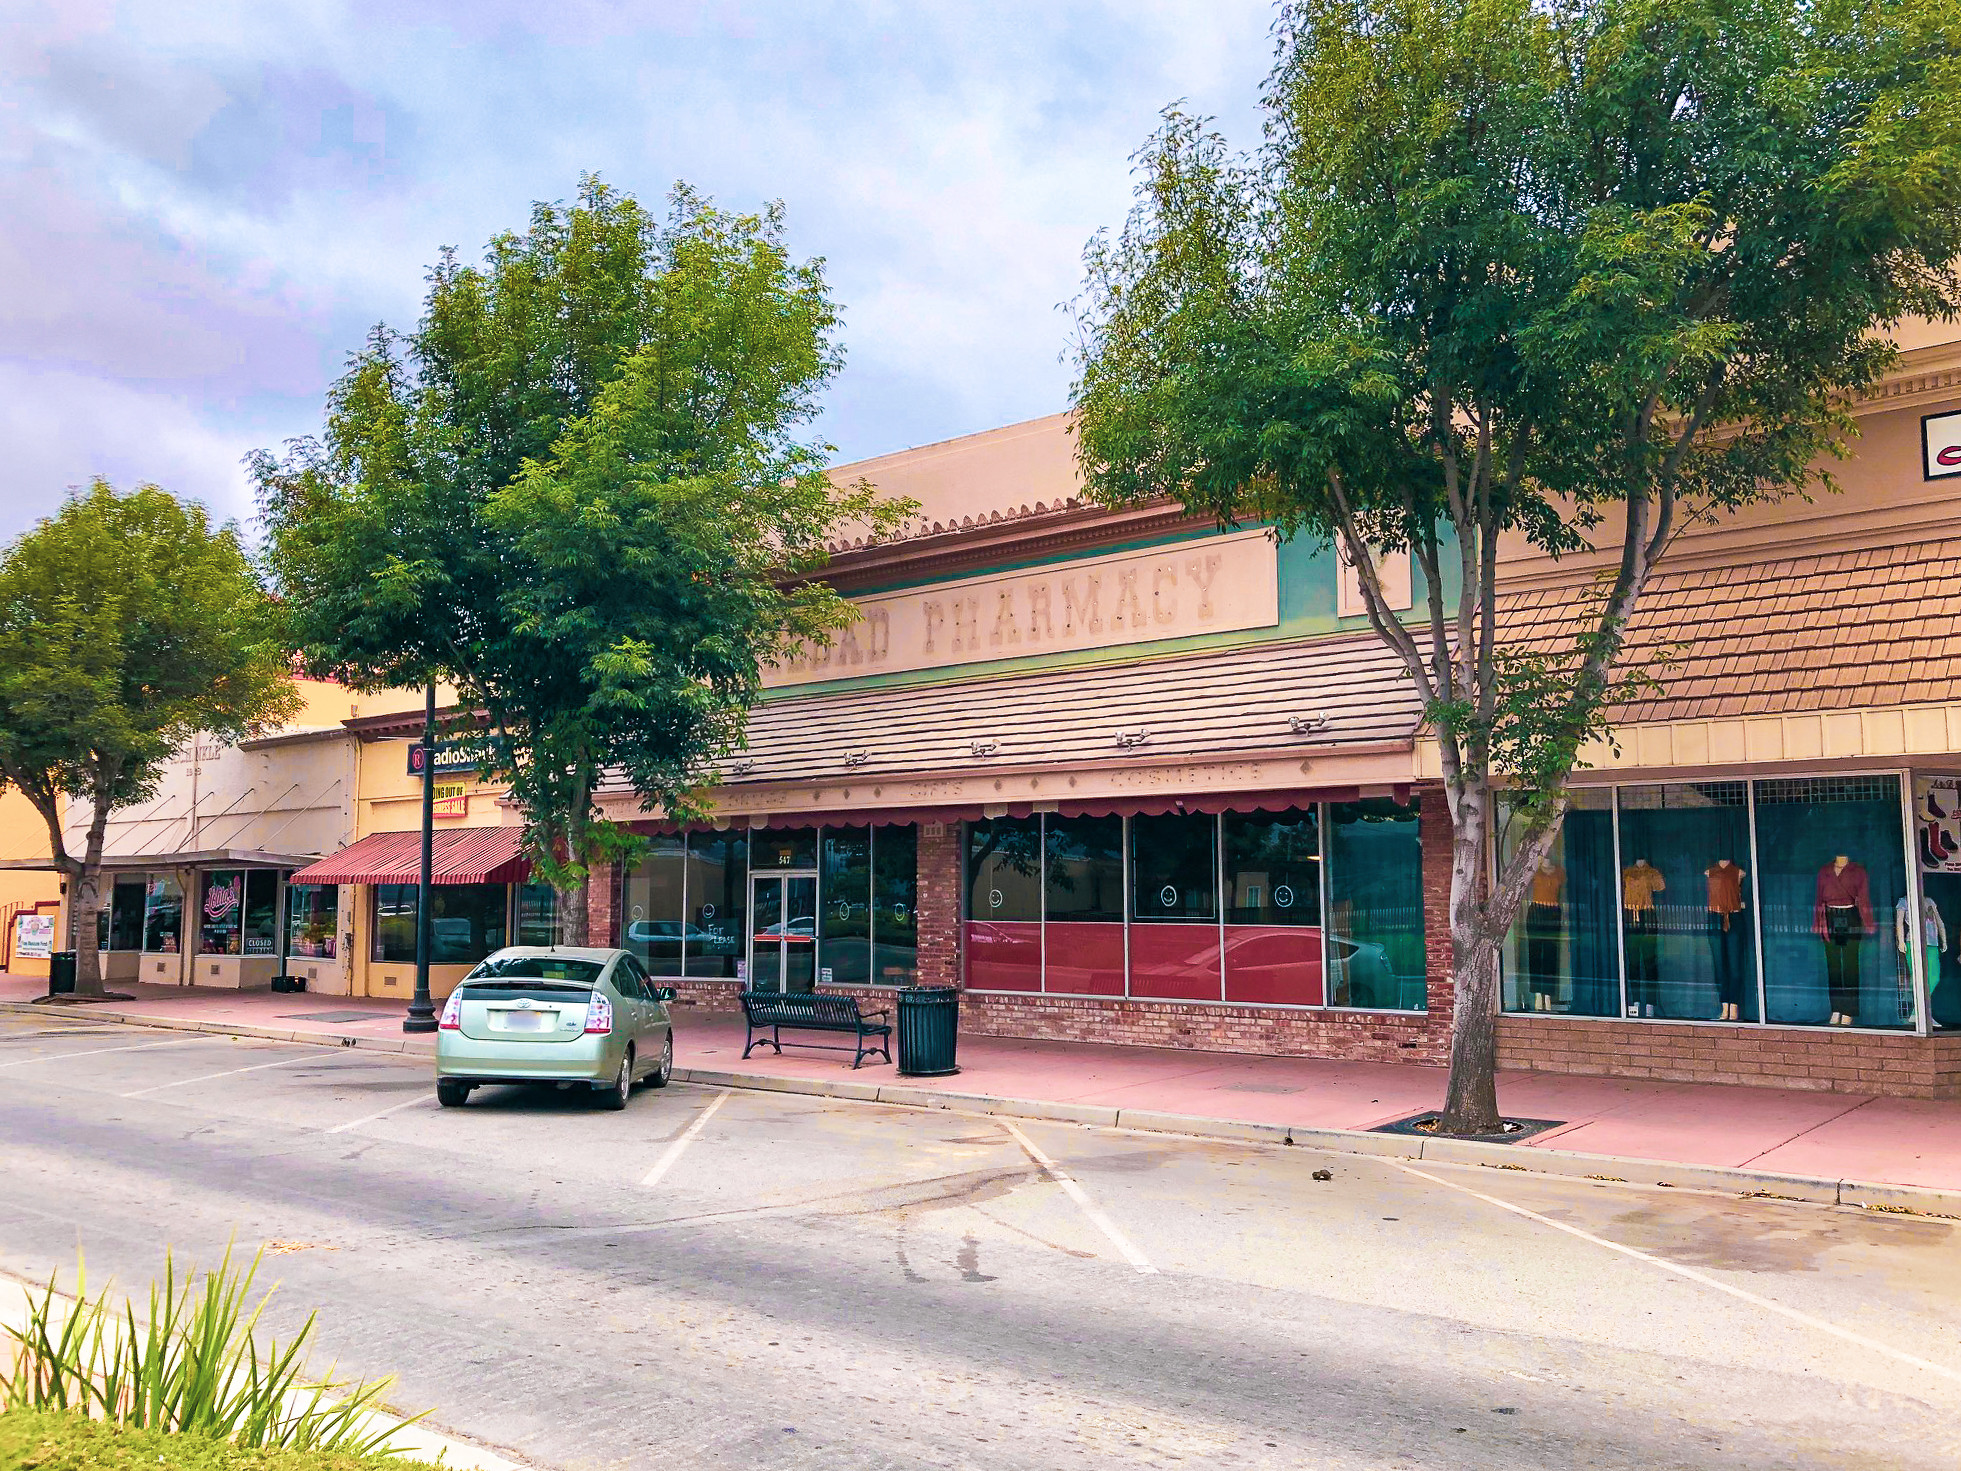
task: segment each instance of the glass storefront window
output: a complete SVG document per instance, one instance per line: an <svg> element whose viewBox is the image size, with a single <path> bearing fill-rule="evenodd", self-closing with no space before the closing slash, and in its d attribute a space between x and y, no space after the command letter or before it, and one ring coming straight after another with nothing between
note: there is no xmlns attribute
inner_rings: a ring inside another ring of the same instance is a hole
<svg viewBox="0 0 1961 1471"><path fill-rule="evenodd" d="M1759 780L1755 785L1767 1020L1782 1023L1899 1028L1915 1024L1912 982L1904 978L1894 934L1896 914L1907 895L1899 777L1886 775Z"/></svg>
<svg viewBox="0 0 1961 1471"><path fill-rule="evenodd" d="M1218 906L1218 817L1206 813L1135 816L1130 821L1132 928L1129 952L1130 990L1133 995L1185 999L1219 1000L1223 998Z"/></svg>
<svg viewBox="0 0 1961 1471"><path fill-rule="evenodd" d="M281 876L274 870L260 869L247 871L242 935L242 953L249 956L275 956L278 948L278 900Z"/></svg>
<svg viewBox="0 0 1961 1471"><path fill-rule="evenodd" d="M861 983L871 980L871 833L868 827L824 827L822 834L822 862L820 870L819 979L826 984Z"/></svg>
<svg viewBox="0 0 1961 1471"><path fill-rule="evenodd" d="M1757 1020L1754 901L1747 784L1739 780L1621 787L1620 792L1620 908L1628 1017L1706 1020Z"/></svg>
<svg viewBox="0 0 1961 1471"><path fill-rule="evenodd" d="M917 828L911 824L879 826L873 832L873 884L872 977L881 984L910 985L917 982Z"/></svg>
<svg viewBox="0 0 1961 1471"><path fill-rule="evenodd" d="M651 976L676 976L682 974L682 945L685 928L684 877L684 839L676 834L650 837L645 855L624 881L623 911L623 947L638 957Z"/></svg>
<svg viewBox="0 0 1961 1471"><path fill-rule="evenodd" d="M208 955L239 955L242 921L245 904L245 873L239 870L205 872L202 876L199 907L198 953Z"/></svg>
<svg viewBox="0 0 1961 1471"><path fill-rule="evenodd" d="M968 984L975 989L1032 992L1042 990L1042 951L1041 822L1040 818L995 818L970 824L967 830L966 879L966 961Z"/></svg>
<svg viewBox="0 0 1961 1471"><path fill-rule="evenodd" d="M1571 792L1571 804L1552 849L1532 879L1521 914L1508 937L1504 952L1504 1004L1507 1010L1608 1017L1620 1014L1620 963L1617 924L1619 879L1614 834L1614 803L1611 789L1582 789ZM1508 861L1515 849L1518 825L1507 808L1500 805L1499 855Z"/></svg>
<svg viewBox="0 0 1961 1471"><path fill-rule="evenodd" d="M104 950L134 951L140 949L142 941L144 905L146 886L143 879L120 880L114 881L109 905L98 914L98 947Z"/></svg>
<svg viewBox="0 0 1961 1471"><path fill-rule="evenodd" d="M1126 948L1123 819L1117 816L1067 818L1050 815L1045 821L1042 896L1046 923L1042 932L1044 990L1064 994L1124 995L1126 988Z"/></svg>
<svg viewBox="0 0 1961 1471"><path fill-rule="evenodd" d="M288 888L288 954L303 958L334 958L337 954L337 940L339 889L332 885L299 885Z"/></svg>
<svg viewBox="0 0 1961 1471"><path fill-rule="evenodd" d="M508 886L499 884L438 885L431 888L430 959L432 964L472 964L505 945L508 931ZM413 963L415 959L418 891L415 884L376 884L373 960L385 963Z"/></svg>
<svg viewBox="0 0 1961 1471"><path fill-rule="evenodd" d="M1370 797L1357 802L1330 804L1328 831L1328 958L1332 1005L1368 1009L1425 1010L1427 1003L1421 864L1417 803Z"/></svg>
<svg viewBox="0 0 1961 1471"><path fill-rule="evenodd" d="M146 889L144 919L143 950L152 953L172 954L179 953L182 941L183 891L179 882L171 876L163 875L150 880Z"/></svg>
<svg viewBox="0 0 1961 1471"><path fill-rule="evenodd" d="M746 954L749 860L749 838L746 830L696 831L687 837L685 972L688 976L735 979Z"/></svg>
<svg viewBox="0 0 1961 1471"><path fill-rule="evenodd" d="M1323 1002L1320 829L1316 809L1292 809L1279 813L1227 813L1222 817L1225 987L1226 1001L1315 1006Z"/></svg>
<svg viewBox="0 0 1961 1471"><path fill-rule="evenodd" d="M544 884L524 884L517 887L514 945L548 947L558 942L559 936L557 893L551 886Z"/></svg>

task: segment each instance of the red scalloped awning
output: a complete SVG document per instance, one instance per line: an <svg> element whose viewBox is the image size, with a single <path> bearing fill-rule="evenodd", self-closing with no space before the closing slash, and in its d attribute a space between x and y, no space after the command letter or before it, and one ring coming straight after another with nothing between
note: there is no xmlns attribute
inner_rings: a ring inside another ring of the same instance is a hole
<svg viewBox="0 0 1961 1471"><path fill-rule="evenodd" d="M523 831L515 826L442 830L433 834L431 883L441 885L523 882L530 875L530 861L519 854ZM288 882L299 884L371 884L419 882L420 870L420 832L375 833L340 851L292 874Z"/></svg>

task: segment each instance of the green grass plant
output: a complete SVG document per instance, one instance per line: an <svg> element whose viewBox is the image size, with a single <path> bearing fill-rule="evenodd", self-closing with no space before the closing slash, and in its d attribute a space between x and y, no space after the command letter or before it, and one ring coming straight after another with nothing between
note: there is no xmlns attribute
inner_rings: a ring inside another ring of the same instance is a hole
<svg viewBox="0 0 1961 1471"><path fill-rule="evenodd" d="M0 1471L436 1471L427 1463L392 1457L313 1449L249 1448L201 1434L182 1434L103 1422L71 1410L10 1409L0 1413Z"/></svg>
<svg viewBox="0 0 1961 1471"><path fill-rule="evenodd" d="M271 1291L251 1301L261 1257L241 1268L228 1247L216 1269L180 1271L168 1251L161 1281L153 1281L142 1313L134 1299L117 1302L110 1289L88 1296L85 1263L80 1264L74 1300L58 1291L56 1278L29 1300L26 1324L5 1331L16 1343L12 1361L0 1374L0 1400L8 1411L50 1410L132 1429L180 1433L244 1450L271 1448L368 1456L385 1451L399 1420L384 1411L382 1398L393 1380L344 1382L308 1376L305 1351L317 1324L313 1313L284 1344L258 1331Z"/></svg>

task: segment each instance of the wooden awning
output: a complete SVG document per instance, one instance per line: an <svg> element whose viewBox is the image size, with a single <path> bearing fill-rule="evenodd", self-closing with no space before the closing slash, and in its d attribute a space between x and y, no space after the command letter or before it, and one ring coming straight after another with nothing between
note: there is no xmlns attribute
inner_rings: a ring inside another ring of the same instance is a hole
<svg viewBox="0 0 1961 1471"><path fill-rule="evenodd" d="M531 863L519 853L523 830L515 826L440 830L433 835L431 883L442 885L522 882L529 876ZM292 874L289 882L297 884L386 884L419 882L420 867L420 832L409 831L373 834L336 853Z"/></svg>

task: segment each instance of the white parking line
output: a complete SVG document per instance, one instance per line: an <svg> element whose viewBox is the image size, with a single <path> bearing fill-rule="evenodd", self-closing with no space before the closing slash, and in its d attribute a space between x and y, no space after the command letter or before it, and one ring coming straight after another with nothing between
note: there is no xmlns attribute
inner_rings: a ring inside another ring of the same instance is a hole
<svg viewBox="0 0 1961 1471"><path fill-rule="evenodd" d="M726 1090L716 1096L681 1135L670 1143L641 1183L643 1189L655 1187L680 1158L688 1146L700 1133L710 1118L730 1096L730 1091Z"/></svg>
<svg viewBox="0 0 1961 1471"><path fill-rule="evenodd" d="M188 1085L234 1075L281 1066L304 1060L317 1059L321 1054L316 1048L272 1062L226 1070L160 1084L118 1095L123 1098L133 1098L176 1087Z"/></svg>
<svg viewBox="0 0 1961 1471"><path fill-rule="evenodd" d="M1785 1318L1953 1382L1961 1383L1961 1371L1915 1356L1871 1338L1729 1284L1693 1268L1593 1234L1518 1205L1383 1156L1376 1156L1381 1162L1399 1170L1471 1196L1496 1207L1731 1296Z"/></svg>
<svg viewBox="0 0 1961 1471"><path fill-rule="evenodd" d="M996 1122L1009 1133L1030 1157L1078 1206L1089 1220L1107 1237L1120 1253L1141 1274L1158 1274L1158 1270L1121 1232L1113 1222L1092 1202L1079 1184L1065 1172L1015 1124L1003 1118L995 1118Z"/></svg>
<svg viewBox="0 0 1961 1471"><path fill-rule="evenodd" d="M433 1094L423 1093L415 1097L348 1122L331 1127L322 1132L329 1134L336 1134L348 1131L405 1109L420 1105L425 1105L433 1101Z"/></svg>
<svg viewBox="0 0 1961 1471"><path fill-rule="evenodd" d="M53 1054L41 1057L28 1058L0 1064L0 1068L11 1068L58 1060L174 1046L201 1040L210 1041L209 1035L173 1039L166 1041L118 1047L91 1049L77 1052Z"/></svg>

